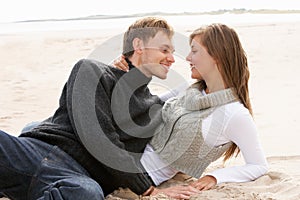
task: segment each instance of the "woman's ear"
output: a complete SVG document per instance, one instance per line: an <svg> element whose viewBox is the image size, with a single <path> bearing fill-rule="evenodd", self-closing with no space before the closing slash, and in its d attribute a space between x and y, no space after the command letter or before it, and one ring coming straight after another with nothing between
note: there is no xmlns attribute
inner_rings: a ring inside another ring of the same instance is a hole
<svg viewBox="0 0 300 200"><path fill-rule="evenodd" d="M142 50L144 46L143 41L142 40L138 38L134 38L132 44L133 44L133 48L136 53L141 54L142 54Z"/></svg>

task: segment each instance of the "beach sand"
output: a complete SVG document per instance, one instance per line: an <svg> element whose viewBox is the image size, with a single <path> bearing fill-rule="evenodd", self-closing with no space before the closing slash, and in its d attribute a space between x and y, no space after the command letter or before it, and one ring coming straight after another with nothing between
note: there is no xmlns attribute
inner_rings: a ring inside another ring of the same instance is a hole
<svg viewBox="0 0 300 200"><path fill-rule="evenodd" d="M250 94L253 106L255 120L260 135L261 141L270 165L269 173L255 181L247 183L229 183L218 185L215 189L201 193L196 199L261 199L265 200L278 199L300 199L300 149L298 143L300 128L299 118L300 86L298 77L300 73L300 22L282 23L265 23L230 25L237 30L248 56L251 73L250 84ZM93 30L71 31L41 32L32 32L0 35L0 115L0 129L10 134L17 136L26 124L33 121L40 121L52 115L57 107L60 93L73 65L80 59L88 57L102 42L119 33L122 29L114 30ZM184 78L189 79L189 65L182 59L175 63L173 69ZM176 31L186 35L199 26L190 27L175 26ZM153 91L159 93L163 90L153 85ZM241 163L241 157L228 163ZM212 163L211 168L219 167L220 163ZM168 199L161 195L158 199ZM132 198L139 198L137 195Z"/></svg>

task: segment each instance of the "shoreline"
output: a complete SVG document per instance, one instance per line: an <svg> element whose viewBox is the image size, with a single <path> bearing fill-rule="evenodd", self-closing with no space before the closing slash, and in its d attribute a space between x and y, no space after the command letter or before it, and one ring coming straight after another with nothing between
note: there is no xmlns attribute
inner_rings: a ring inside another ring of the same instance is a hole
<svg viewBox="0 0 300 200"><path fill-rule="evenodd" d="M8 22L11 23L21 23L34 22L65 21L88 20L99 20L103 19L105 20L110 19L133 18L149 16L188 16L211 15L235 14L239 15L242 14L255 14L276 15L289 14L287 15L294 14L300 14L300 10L294 9L251 9L239 8L235 8L233 9L222 9L209 11L197 12L159 12L137 13L130 14L116 15L102 15L98 14L94 15L80 17L64 18L53 18L37 19L14 21Z"/></svg>
<svg viewBox="0 0 300 200"><path fill-rule="evenodd" d="M27 33L47 32L64 31L86 31L90 30L95 31L115 31L119 32L125 31L127 27L134 21L139 18L147 16L153 16L148 14L138 14L136 15L130 15L122 17L115 17L99 18L95 17L90 18L56 19L33 20L14 22L4 22L0 23L0 35L18 34ZM174 15L166 13L158 14L157 12L154 16L161 17L165 18L175 29L175 31L182 29L182 28L197 27L202 24L219 23L224 23L231 26L248 25L264 25L267 23L275 24L282 23L295 23L300 22L300 11L295 13L279 14L281 13L271 14L263 14L259 13L255 14L251 13L243 13L241 14L226 12L222 14L186 14Z"/></svg>

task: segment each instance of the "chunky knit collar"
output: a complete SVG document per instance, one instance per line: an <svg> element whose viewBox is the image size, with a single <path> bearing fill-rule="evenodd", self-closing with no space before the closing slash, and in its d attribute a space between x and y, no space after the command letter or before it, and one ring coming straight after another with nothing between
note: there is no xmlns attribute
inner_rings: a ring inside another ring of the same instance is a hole
<svg viewBox="0 0 300 200"><path fill-rule="evenodd" d="M230 88L211 93L207 94L203 94L199 89L199 87L201 83L195 83L190 89L186 91L185 108L192 111L205 109L222 105L238 100L236 96L233 88Z"/></svg>

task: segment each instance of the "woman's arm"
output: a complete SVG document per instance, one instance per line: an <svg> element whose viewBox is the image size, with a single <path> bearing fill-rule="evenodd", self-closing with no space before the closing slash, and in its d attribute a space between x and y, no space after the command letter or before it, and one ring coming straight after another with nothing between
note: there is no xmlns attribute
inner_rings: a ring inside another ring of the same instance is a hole
<svg viewBox="0 0 300 200"><path fill-rule="evenodd" d="M236 166L219 169L207 174L191 184L191 186L201 190L207 190L212 188L217 184L227 182L245 182L253 180L265 174L268 169L268 165L258 137L258 133L256 127L252 118L248 110L244 109L235 112L228 122L222 134L226 140L234 142L239 147L244 158L245 164L241 166Z"/></svg>
<svg viewBox="0 0 300 200"><path fill-rule="evenodd" d="M226 129L225 130L225 136L227 136L229 140L234 142L240 149L244 159L246 165L238 166L228 167L221 169L216 170L208 174L216 178L218 184L225 182L245 182L253 180L265 174L268 169L268 165L261 145L259 140L258 133L257 129L251 116L247 110L241 112L237 112L229 121Z"/></svg>

